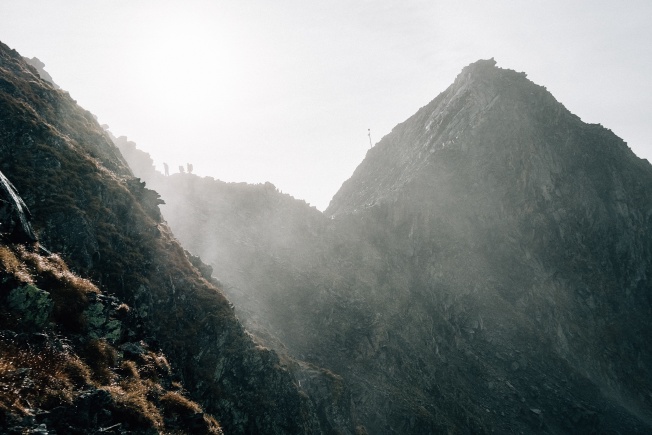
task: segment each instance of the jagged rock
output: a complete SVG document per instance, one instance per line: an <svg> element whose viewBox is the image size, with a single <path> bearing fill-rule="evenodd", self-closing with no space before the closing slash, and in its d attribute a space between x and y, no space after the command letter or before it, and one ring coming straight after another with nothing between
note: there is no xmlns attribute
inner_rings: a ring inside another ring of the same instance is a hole
<svg viewBox="0 0 652 435"><path fill-rule="evenodd" d="M30 213L27 207L13 185L5 176L1 171L0 173L0 237L3 237L10 241L23 242L33 242L37 240L33 230L29 221Z"/></svg>
<svg viewBox="0 0 652 435"><path fill-rule="evenodd" d="M93 295L84 313L87 322L88 332L90 337L95 339L102 338L111 343L115 343L122 338L125 328L123 324L117 317L117 311L120 304L116 297L107 297L103 295Z"/></svg>
<svg viewBox="0 0 652 435"><path fill-rule="evenodd" d="M204 263L199 256L192 255L190 252L184 249L185 253L192 265L198 269L204 279L216 285L221 285L219 281L213 277L213 267L210 266Z"/></svg>
<svg viewBox="0 0 652 435"><path fill-rule="evenodd" d="M41 78L49 83L56 89L61 89L56 83L54 83L53 79L49 73L44 69L45 65L41 60L36 57L30 58L24 58L27 63L35 68Z"/></svg>
<svg viewBox="0 0 652 435"><path fill-rule="evenodd" d="M125 357L132 359L139 357L145 354L146 352L145 348L139 343L128 342L121 345L120 348L124 353Z"/></svg>

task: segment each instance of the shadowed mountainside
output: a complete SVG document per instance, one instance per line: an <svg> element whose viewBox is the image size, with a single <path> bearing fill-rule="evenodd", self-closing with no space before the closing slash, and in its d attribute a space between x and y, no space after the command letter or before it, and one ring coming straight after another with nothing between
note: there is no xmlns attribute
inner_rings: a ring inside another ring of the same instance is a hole
<svg viewBox="0 0 652 435"><path fill-rule="evenodd" d="M39 246L31 226L29 211L9 180L0 173L0 335L0 428L3 433L87 433L91 432L124 433L160 431L222 434L221 428L212 417L203 413L201 407L187 398L187 393L175 378L164 354L152 350L143 333L142 319L127 306L116 298L104 294L91 282L72 273L62 259Z"/></svg>
<svg viewBox="0 0 652 435"><path fill-rule="evenodd" d="M528 80L524 74L496 67L492 59L468 65L449 88L382 139L343 185L324 215L269 185L233 184L187 174L164 177L151 169L148 181L167 200L162 213L185 246L213 265L247 327L280 351L334 371L350 386L355 407L369 433L544 433L649 432L652 427L652 305L650 297L652 262L652 166L635 156L623 141L602 126L586 124L565 109L548 91ZM146 153L133 152L133 165L149 166Z"/></svg>
<svg viewBox="0 0 652 435"><path fill-rule="evenodd" d="M108 369L106 381L124 382L125 391L147 380L137 364L129 374L115 375L129 359L127 348L147 356L149 347L168 358L172 378L181 383L191 398L217 419L227 433L322 433L335 424L342 433L352 433L354 429L345 392L333 398L338 409L326 416L323 403L331 399L328 387L315 403L292 377L293 367L284 366L275 352L256 344L236 319L232 307L219 288L197 269L206 269L199 259L186 254L161 218L159 195L133 176L121 154L90 112L81 109L69 95L41 79L19 54L0 43L0 170L11 182L31 212L31 224L41 245L62 258L11 244L3 243L2 312L15 312L8 299L14 290L32 283L44 300L57 299L58 283L40 278L44 271L89 284L80 291L72 289L80 303L70 308L79 323L73 335L66 335L66 319L52 319L48 313L36 329L27 332L46 335L48 346L62 346L58 338L76 340L69 357L75 360L89 340L95 340L101 348L116 350L115 358L104 355L101 366L81 356L85 370ZM89 337L92 318L87 312L88 300L100 298L107 310L107 321L120 320L117 307L124 303L140 328L109 337L107 330ZM80 377L78 388L68 391L67 396L51 401L37 400L38 409L2 407L4 425L13 420L14 413L53 412L61 406L76 406L89 379ZM39 371L25 362L16 367L3 341L0 380L3 390L14 370ZM23 345L32 350L38 337L19 329L24 326L3 323L3 339L20 335ZM337 377L306 365L315 383L338 383ZM151 385L158 392L141 406L156 406L165 392ZM176 430L195 432L191 424ZM165 428L155 421L156 431ZM114 415L112 422L125 422ZM9 264L18 272L8 271Z"/></svg>

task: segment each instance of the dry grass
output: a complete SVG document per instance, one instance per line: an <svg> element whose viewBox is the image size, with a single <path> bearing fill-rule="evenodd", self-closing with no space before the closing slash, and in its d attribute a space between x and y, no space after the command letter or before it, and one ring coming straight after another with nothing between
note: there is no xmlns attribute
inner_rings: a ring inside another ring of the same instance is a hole
<svg viewBox="0 0 652 435"><path fill-rule="evenodd" d="M76 356L73 355L68 358L63 371L74 385L79 388L81 388L92 383L92 375L91 370L87 364L86 364Z"/></svg>
<svg viewBox="0 0 652 435"><path fill-rule="evenodd" d="M141 378L155 380L157 379L171 376L172 370L166 358L163 354L159 354L149 351L137 357L137 361L139 368L139 374Z"/></svg>
<svg viewBox="0 0 652 435"><path fill-rule="evenodd" d="M56 350L49 346L45 345L38 349L22 346L15 343L10 339L0 338L0 409L25 414L34 406L49 407L72 403L75 390L80 386L86 386L89 380L89 370L79 359Z"/></svg>
<svg viewBox="0 0 652 435"><path fill-rule="evenodd" d="M170 391L161 396L160 400L166 415L173 414L178 414L183 415L200 413L201 409L199 405L191 401L178 392Z"/></svg>
<svg viewBox="0 0 652 435"><path fill-rule="evenodd" d="M127 304L123 303L122 303L116 308L116 312L120 315L123 316L127 315L130 311L131 310L129 306Z"/></svg>
<svg viewBox="0 0 652 435"><path fill-rule="evenodd" d="M85 322L82 314L88 303L87 294L92 293L99 293L97 287L89 281L79 277L71 272L61 258L57 255L43 256L31 251L20 245L13 250L3 245L0 249L3 263L9 265L6 269L12 275L14 280L20 282L29 282L48 292L54 303L53 320L66 328L77 331L82 330Z"/></svg>
<svg viewBox="0 0 652 435"><path fill-rule="evenodd" d="M0 246L0 264L1 268L0 273L6 274L18 283L27 284L33 284L32 278L24 262L20 261L14 252L6 246Z"/></svg>
<svg viewBox="0 0 652 435"><path fill-rule="evenodd" d="M130 360L126 360L122 362L119 370L119 374L126 378L137 379L135 380L140 380L140 376L138 370L138 368L135 362Z"/></svg>
<svg viewBox="0 0 652 435"><path fill-rule="evenodd" d="M163 419L158 408L150 398L151 397L155 398L160 393L161 387L153 382L143 381L139 379L130 379L124 381L117 385L111 385L102 388L110 393L115 403L116 410L120 417L120 420L137 427L147 426L159 429L163 429Z"/></svg>
<svg viewBox="0 0 652 435"><path fill-rule="evenodd" d="M202 413L201 407L178 392L173 392L169 391L160 397L160 402L164 411L164 415L168 418L173 417L182 421ZM221 434L223 433L219 424L212 416L206 414L202 414L202 427L201 432L211 434ZM180 431L173 431L169 433L187 433L182 430Z"/></svg>
<svg viewBox="0 0 652 435"><path fill-rule="evenodd" d="M117 351L103 339L96 339L87 343L83 350L82 355L87 364L92 368L92 379L100 385L109 384L114 381L116 375L112 369L117 364Z"/></svg>
<svg viewBox="0 0 652 435"><path fill-rule="evenodd" d="M72 273L59 255L53 254L45 257L34 252L29 251L20 245L17 250L21 260L34 271L39 280L52 280L63 286L74 289L78 292L83 294L92 293L100 293L99 289L91 282Z"/></svg>
<svg viewBox="0 0 652 435"><path fill-rule="evenodd" d="M171 392L161 385L171 385L172 368L164 355L149 350L131 359L122 360L116 349L103 339L83 340L74 349L68 346L64 352L49 338L41 345L15 343L13 339L0 336L0 425L7 414L28 415L35 409L51 409L58 406L73 406L77 396L90 388L99 388L108 392L113 400L106 406L116 420L135 430L154 430L168 433L183 432L190 423L202 433L222 434L220 427L213 417L203 413L200 406L183 395L183 387L176 382ZM54 303L51 319L62 334L83 334L85 330L84 311L88 305L88 294L100 292L92 283L73 274L58 255L41 255L22 246L4 246L0 247L0 278L11 288L28 283L48 292ZM0 305L0 327L20 330L20 321L5 307ZM124 315L128 314L129 308L125 303L116 310Z"/></svg>
<svg viewBox="0 0 652 435"><path fill-rule="evenodd" d="M63 405L73 406L76 396L90 388L99 388L108 392L113 400L105 407L111 411L115 420L136 431L154 429L159 432L172 433L183 427L186 419L201 413L202 433L220 434L221 430L218 423L210 416L203 414L200 406L176 391L169 391L162 387L160 378L145 379L140 376L140 371L151 372L147 365L139 366L135 361L123 360L118 368L114 368L117 356L116 350L100 339L89 342L82 354L83 360L73 354L61 352L46 344L39 346L16 344L14 340L0 336L0 423L5 414L29 415L34 408L49 409ZM149 351L147 360L167 363L162 357Z"/></svg>

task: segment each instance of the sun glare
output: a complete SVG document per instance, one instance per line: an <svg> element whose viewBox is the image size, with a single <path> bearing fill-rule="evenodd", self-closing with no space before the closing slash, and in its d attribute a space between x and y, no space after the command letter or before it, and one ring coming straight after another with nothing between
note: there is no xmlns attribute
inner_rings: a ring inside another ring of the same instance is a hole
<svg viewBox="0 0 652 435"><path fill-rule="evenodd" d="M216 14L211 14L210 20L198 10L168 7L159 10L154 16L150 16L143 27L138 40L131 46L134 65L138 65L135 75L138 79L139 91L150 101L158 105L168 105L182 110L191 108L207 111L223 111L232 103L246 80L238 53L238 44L243 43L230 34L230 23L216 21Z"/></svg>

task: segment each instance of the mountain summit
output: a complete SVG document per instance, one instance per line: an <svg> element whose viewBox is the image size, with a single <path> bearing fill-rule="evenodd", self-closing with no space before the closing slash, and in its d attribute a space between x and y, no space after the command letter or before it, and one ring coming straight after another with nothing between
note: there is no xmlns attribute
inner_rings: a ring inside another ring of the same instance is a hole
<svg viewBox="0 0 652 435"><path fill-rule="evenodd" d="M398 125L371 150L352 176L337 193L325 213L335 215L374 205L398 196L401 189L420 177L430 178L432 170L447 156L455 154L480 166L487 165L496 160L514 158L514 154L521 148L529 165L539 171L560 171L558 159L579 143L569 143L573 129L585 131L588 127L566 109L544 88L529 81L524 73L498 68L494 59L477 61L464 68L451 86L406 121ZM544 185L550 180L530 179L530 184ZM623 148L624 144L612 135L612 142L621 142L618 147ZM591 149L591 153L602 150ZM555 161L541 160L549 158Z"/></svg>

